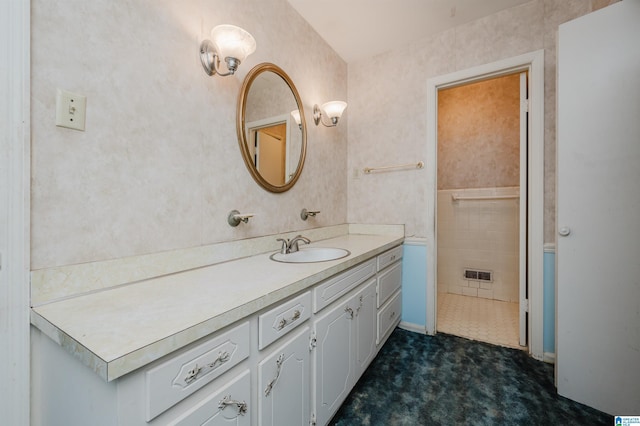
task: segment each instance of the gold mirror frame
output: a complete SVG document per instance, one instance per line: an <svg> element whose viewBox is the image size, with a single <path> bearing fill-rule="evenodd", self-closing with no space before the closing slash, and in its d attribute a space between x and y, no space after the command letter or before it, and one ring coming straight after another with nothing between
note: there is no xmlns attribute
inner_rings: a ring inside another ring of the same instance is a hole
<svg viewBox="0 0 640 426"><path fill-rule="evenodd" d="M292 188L300 176L303 168L306 156L307 137L306 124L303 107L301 99L293 82L290 78L281 68L274 64L270 63L260 63L248 72L244 80L238 97L236 126L237 130L238 141L244 162L254 180L263 188L268 191L276 193L285 192ZM271 72L279 76L287 85L291 91L295 99L300 113L302 138L299 162L294 174L284 185L274 185L266 180L260 173L255 166L250 152L248 148L246 129L245 116L247 104L247 100L251 86L255 79L264 72Z"/></svg>

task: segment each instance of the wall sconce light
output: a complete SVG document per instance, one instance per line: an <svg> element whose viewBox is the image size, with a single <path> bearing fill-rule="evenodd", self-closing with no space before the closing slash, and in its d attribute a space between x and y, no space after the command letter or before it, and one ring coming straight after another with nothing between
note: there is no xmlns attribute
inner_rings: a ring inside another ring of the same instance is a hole
<svg viewBox="0 0 640 426"><path fill-rule="evenodd" d="M291 115L298 126L300 130L301 129L302 129L301 119L300 115L300 111L297 109L292 111L291 110Z"/></svg>
<svg viewBox="0 0 640 426"><path fill-rule="evenodd" d="M316 126L320 123L327 127L332 127L336 126L343 112L347 108L347 103L342 101L333 101L323 104L320 108L316 103L313 110L313 116ZM325 115L331 120L331 124L326 124L323 119Z"/></svg>
<svg viewBox="0 0 640 426"><path fill-rule="evenodd" d="M201 61L206 73L210 76L216 74L223 76L233 75L242 61L256 49L256 42L252 35L243 29L232 25L220 25L215 27L211 31L211 40L206 39L201 42L200 49L200 55ZM228 72L222 73L219 67L221 58L225 61Z"/></svg>

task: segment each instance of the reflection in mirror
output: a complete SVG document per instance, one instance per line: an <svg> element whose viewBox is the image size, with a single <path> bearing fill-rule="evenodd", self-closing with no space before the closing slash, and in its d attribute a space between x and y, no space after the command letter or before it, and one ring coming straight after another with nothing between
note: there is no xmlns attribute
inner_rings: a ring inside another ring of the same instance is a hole
<svg viewBox="0 0 640 426"><path fill-rule="evenodd" d="M282 192L291 188L301 173L305 158L306 146L306 128L301 100L293 83L280 67L266 63L257 66L251 70L245 79L239 99L237 125L239 144L246 164L254 179L264 188L273 192Z"/></svg>

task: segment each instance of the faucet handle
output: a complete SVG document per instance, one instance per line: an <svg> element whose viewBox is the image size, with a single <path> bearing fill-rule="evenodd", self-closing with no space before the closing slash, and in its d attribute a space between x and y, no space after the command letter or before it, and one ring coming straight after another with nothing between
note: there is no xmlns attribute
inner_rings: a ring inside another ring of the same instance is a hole
<svg viewBox="0 0 640 426"><path fill-rule="evenodd" d="M282 242L281 251L280 249L281 254L288 254L289 246L289 240L281 238L278 238L277 241L282 241Z"/></svg>
<svg viewBox="0 0 640 426"><path fill-rule="evenodd" d="M319 211L310 211L305 208L303 208L300 215L301 219L306 221L308 217L314 217L321 212Z"/></svg>

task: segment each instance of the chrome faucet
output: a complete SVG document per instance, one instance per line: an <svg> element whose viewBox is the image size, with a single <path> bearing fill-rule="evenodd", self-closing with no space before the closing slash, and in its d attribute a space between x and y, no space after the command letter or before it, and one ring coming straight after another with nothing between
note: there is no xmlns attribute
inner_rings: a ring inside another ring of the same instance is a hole
<svg viewBox="0 0 640 426"><path fill-rule="evenodd" d="M281 238L278 238L277 241L282 241L282 244L280 252L282 254L288 254L296 252L299 250L299 242L301 241L306 244L310 244L311 241L307 238L300 235L298 235L290 240Z"/></svg>
<svg viewBox="0 0 640 426"><path fill-rule="evenodd" d="M307 238L300 235L299 235L295 237L288 243L288 253L298 252L299 248L298 243L301 241L306 244L310 244L311 241Z"/></svg>

